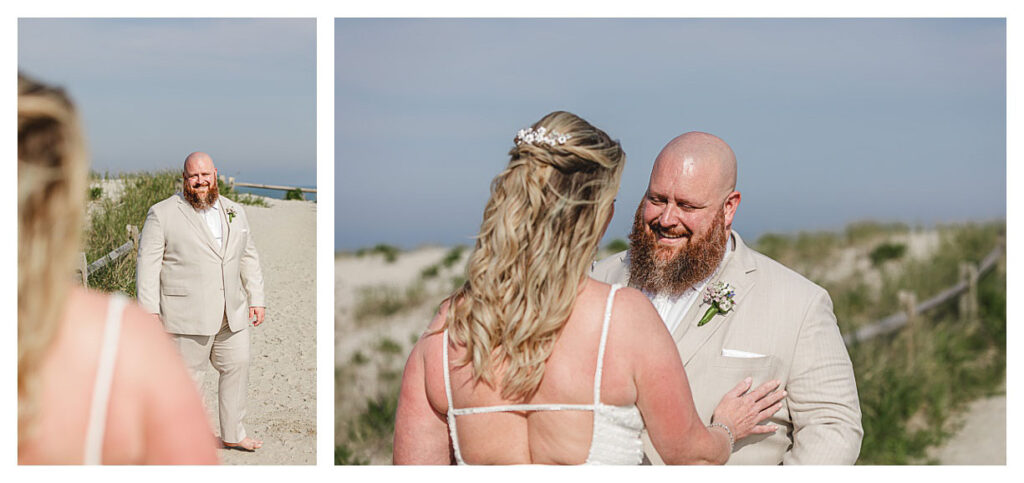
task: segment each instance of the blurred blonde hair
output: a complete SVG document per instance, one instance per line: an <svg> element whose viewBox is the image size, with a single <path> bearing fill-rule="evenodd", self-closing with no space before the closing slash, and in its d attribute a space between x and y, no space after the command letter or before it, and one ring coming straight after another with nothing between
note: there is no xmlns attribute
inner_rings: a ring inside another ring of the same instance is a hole
<svg viewBox="0 0 1024 483"><path fill-rule="evenodd" d="M74 107L62 90L49 87L18 74L18 353L19 445L31 434L31 421L37 405L36 396L39 382L35 375L56 335L65 306L72 279L73 261L79 247L84 206L88 163L83 139Z"/></svg>
<svg viewBox="0 0 1024 483"><path fill-rule="evenodd" d="M474 383L482 381L495 387L495 367L506 364L500 381L502 398L524 400L535 392L543 377L546 363L557 337L570 315L583 280L595 255L606 222L611 214L625 160L621 146L605 133L574 114L556 110L531 126L572 136L563 144L522 143L510 150L511 162L491 183L491 196L485 208L480 232L467 266L466 283L452 295L445 323L453 340L466 346L467 352L456 364L463 366L471 363Z"/></svg>

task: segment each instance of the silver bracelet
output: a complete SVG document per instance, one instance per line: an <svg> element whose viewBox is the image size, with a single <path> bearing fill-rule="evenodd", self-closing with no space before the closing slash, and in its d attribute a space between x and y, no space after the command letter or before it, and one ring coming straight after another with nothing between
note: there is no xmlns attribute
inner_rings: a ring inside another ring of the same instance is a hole
<svg viewBox="0 0 1024 483"><path fill-rule="evenodd" d="M718 422L712 422L708 427L709 429L713 427L719 427L723 428L726 432L728 436L729 440L729 453L731 454L734 449L734 437L732 432L730 428L726 425L722 423Z"/></svg>

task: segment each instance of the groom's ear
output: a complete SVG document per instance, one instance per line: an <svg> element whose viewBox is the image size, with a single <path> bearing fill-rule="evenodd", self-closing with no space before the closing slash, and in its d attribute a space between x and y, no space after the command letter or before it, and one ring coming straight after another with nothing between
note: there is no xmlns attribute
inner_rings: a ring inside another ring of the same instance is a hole
<svg viewBox="0 0 1024 483"><path fill-rule="evenodd" d="M731 229L732 222L741 200L741 193L737 191L732 191L726 198L724 204L724 215L726 227Z"/></svg>

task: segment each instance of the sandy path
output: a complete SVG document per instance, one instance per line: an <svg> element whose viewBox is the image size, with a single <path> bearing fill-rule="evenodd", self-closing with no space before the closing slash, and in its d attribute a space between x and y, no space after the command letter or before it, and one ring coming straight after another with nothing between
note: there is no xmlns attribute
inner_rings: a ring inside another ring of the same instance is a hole
<svg viewBox="0 0 1024 483"><path fill-rule="evenodd" d="M247 413L244 422L249 435L264 441L263 449L253 453L221 449L219 455L223 464L316 464L316 240L316 203L300 201L268 200L270 208L245 206L264 274L267 311L265 323L252 331L251 359ZM203 388L204 401L213 427L219 433L216 410L216 372L208 366Z"/></svg>
<svg viewBox="0 0 1024 483"><path fill-rule="evenodd" d="M1005 465L1007 452L1006 431L1006 395L1000 395L973 401L960 418L960 430L942 446L929 453L942 465Z"/></svg>

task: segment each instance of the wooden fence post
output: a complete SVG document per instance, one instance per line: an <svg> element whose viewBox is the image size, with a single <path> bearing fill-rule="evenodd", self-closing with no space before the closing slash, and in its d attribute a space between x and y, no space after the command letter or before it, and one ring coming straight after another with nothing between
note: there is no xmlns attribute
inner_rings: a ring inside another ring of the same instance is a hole
<svg viewBox="0 0 1024 483"><path fill-rule="evenodd" d="M228 184L232 191L234 190L235 184L235 178L233 177L228 177Z"/></svg>
<svg viewBox="0 0 1024 483"><path fill-rule="evenodd" d="M906 332L907 336L907 366L909 370L912 370L915 364L915 336L917 329L918 321L917 306L917 297L912 291L900 290L898 294L899 302L907 316Z"/></svg>
<svg viewBox="0 0 1024 483"><path fill-rule="evenodd" d="M979 316L978 283L979 274L978 265L973 263L969 263L967 269L968 280L969 308L969 314L970 320L977 320Z"/></svg>
<svg viewBox="0 0 1024 483"><path fill-rule="evenodd" d="M962 321L967 322L977 319L978 313L977 285L979 274L977 265L969 262L961 262L959 268L960 281L967 283L967 289L961 294L959 302L959 309Z"/></svg>
<svg viewBox="0 0 1024 483"><path fill-rule="evenodd" d="M129 237L133 244L133 250L137 255L138 250L139 236L139 232L138 228L133 225L126 225L126 229Z"/></svg>
<svg viewBox="0 0 1024 483"><path fill-rule="evenodd" d="M78 268L81 278L81 282L83 287L88 287L88 264L85 252L80 252L79 255Z"/></svg>
<svg viewBox="0 0 1024 483"><path fill-rule="evenodd" d="M959 297L958 304L958 310L961 322L967 322L969 319L969 312L970 308L969 305L969 290L962 292ZM968 262L960 262L959 267L959 278L960 282L966 282L969 288Z"/></svg>

